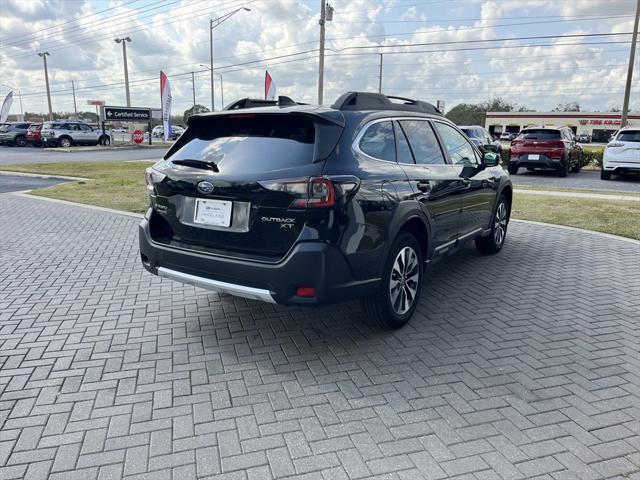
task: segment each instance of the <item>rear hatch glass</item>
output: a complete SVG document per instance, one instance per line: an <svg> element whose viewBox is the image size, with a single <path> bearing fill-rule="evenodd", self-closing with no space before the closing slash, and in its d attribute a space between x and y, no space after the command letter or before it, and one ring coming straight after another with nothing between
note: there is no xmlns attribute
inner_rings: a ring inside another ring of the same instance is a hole
<svg viewBox="0 0 640 480"><path fill-rule="evenodd" d="M532 129L530 130L526 130L521 133L518 138L524 140L561 140L561 135L559 130L541 129Z"/></svg>
<svg viewBox="0 0 640 480"><path fill-rule="evenodd" d="M617 136L616 141L623 142L640 142L640 130L625 130L627 131L619 132L618 137Z"/></svg>
<svg viewBox="0 0 640 480"><path fill-rule="evenodd" d="M214 253L262 256L282 258L298 237L306 219L307 210L291 208L299 183L300 179L321 175L324 163L314 158L317 134L327 126L319 127L311 117L291 114L279 115L231 114L201 118L188 127L176 146L155 169L166 175L165 179L156 186L155 217L158 227L151 232L154 240L185 248ZM206 224L200 214L210 208L220 217L220 224ZM330 126L328 142L337 143L342 127Z"/></svg>

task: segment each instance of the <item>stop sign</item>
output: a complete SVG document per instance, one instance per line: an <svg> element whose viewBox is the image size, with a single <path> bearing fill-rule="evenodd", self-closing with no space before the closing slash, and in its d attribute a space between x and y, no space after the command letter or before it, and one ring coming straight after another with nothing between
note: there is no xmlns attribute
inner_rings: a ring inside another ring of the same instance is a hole
<svg viewBox="0 0 640 480"><path fill-rule="evenodd" d="M144 133L140 130L135 130L133 133L133 139L134 143L139 144L143 143L144 139Z"/></svg>

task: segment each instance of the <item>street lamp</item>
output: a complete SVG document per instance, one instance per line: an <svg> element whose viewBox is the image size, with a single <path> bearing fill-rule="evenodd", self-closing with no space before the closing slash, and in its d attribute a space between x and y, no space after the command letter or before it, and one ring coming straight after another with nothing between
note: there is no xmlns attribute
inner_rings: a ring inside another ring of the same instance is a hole
<svg viewBox="0 0 640 480"><path fill-rule="evenodd" d="M225 21L240 11L245 11L249 12L252 9L245 7L241 7L233 11L215 19L210 19L210 26L209 24L210 32L210 70L211 74L210 78L211 90L211 111L215 111L214 90L214 82L213 59L213 29L217 27Z"/></svg>
<svg viewBox="0 0 640 480"><path fill-rule="evenodd" d="M49 120L51 121L53 120L53 116L51 99L49 83L48 74L47 61L46 57L50 55L48 51L37 53L42 59L43 57L44 67L45 79L47 95L48 102L49 116Z"/></svg>
<svg viewBox="0 0 640 480"><path fill-rule="evenodd" d="M24 114L22 102L21 91L20 89L17 89L9 85L2 83L1 85L11 90L11 91L15 91L14 90L18 92L19 104L20 102L21 120L19 121L24 121Z"/></svg>
<svg viewBox="0 0 640 480"><path fill-rule="evenodd" d="M123 49L124 73L125 79L126 99L126 103L127 107L131 107L130 100L130 96L128 74L127 58L126 47L126 43L131 41L131 37L125 37L121 38L115 38L114 40L117 44L122 43Z"/></svg>
<svg viewBox="0 0 640 480"><path fill-rule="evenodd" d="M215 74L219 75L220 79L221 100L221 108L224 108L224 102L223 83L223 77L222 73L216 72L212 72ZM206 68L211 71L211 67L205 64L199 64L199 66Z"/></svg>

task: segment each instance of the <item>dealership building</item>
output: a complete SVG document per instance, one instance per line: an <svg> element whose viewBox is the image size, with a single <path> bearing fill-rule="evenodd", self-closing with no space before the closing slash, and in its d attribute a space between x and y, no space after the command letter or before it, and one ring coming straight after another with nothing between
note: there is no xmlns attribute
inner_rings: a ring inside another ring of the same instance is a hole
<svg viewBox="0 0 640 480"><path fill-rule="evenodd" d="M485 127L492 135L498 136L504 132L517 133L524 128L530 126L568 126L577 134L589 134L593 142L607 142L612 134L621 127L621 114L614 112L609 113L593 112L487 112ZM630 113L628 117L628 125L640 127L640 113Z"/></svg>

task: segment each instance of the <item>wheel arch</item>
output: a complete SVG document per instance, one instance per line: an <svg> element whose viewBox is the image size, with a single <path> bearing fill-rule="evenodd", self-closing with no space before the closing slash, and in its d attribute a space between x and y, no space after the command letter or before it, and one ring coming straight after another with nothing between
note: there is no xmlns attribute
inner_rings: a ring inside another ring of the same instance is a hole
<svg viewBox="0 0 640 480"><path fill-rule="evenodd" d="M391 223L389 230L388 243L388 249L401 231L405 231L413 235L418 241L422 249L423 257L425 260L431 257L432 250L431 233L431 227L429 221L419 207L410 206L405 204L400 204L398 210Z"/></svg>

